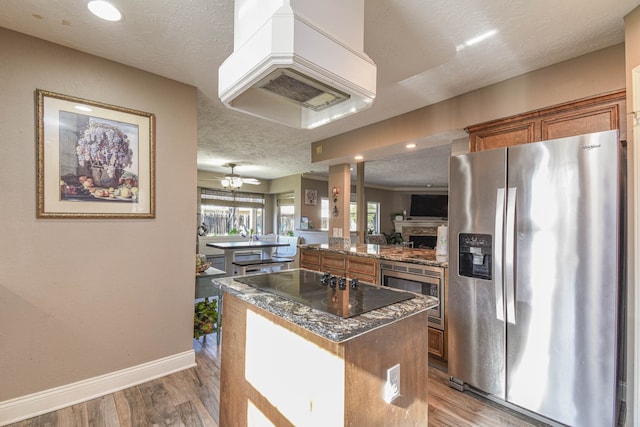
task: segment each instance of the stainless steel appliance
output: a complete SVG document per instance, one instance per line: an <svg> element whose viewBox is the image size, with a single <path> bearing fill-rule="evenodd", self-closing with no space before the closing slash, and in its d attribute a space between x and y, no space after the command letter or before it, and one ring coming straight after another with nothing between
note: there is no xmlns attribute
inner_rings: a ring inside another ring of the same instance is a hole
<svg viewBox="0 0 640 427"><path fill-rule="evenodd" d="M623 155L616 130L451 157L450 165L449 233L450 261L448 319L448 343L450 384L457 388L466 387L558 423L582 427L615 425L619 305L621 252L620 235L622 164Z"/></svg>
<svg viewBox="0 0 640 427"><path fill-rule="evenodd" d="M444 296L444 270L440 268L417 264L395 261L380 260L380 281L381 285L393 288L410 291L415 293L437 297L441 303L436 307L428 310L428 326L441 330L445 329L445 312L446 308L442 301L445 301Z"/></svg>
<svg viewBox="0 0 640 427"><path fill-rule="evenodd" d="M236 277L235 280L274 294L291 301L297 302L305 305L343 318L347 318L413 298L416 296L407 292L396 291L365 283L361 283L357 278L351 279L304 269L287 270L266 274L259 274L240 277Z"/></svg>

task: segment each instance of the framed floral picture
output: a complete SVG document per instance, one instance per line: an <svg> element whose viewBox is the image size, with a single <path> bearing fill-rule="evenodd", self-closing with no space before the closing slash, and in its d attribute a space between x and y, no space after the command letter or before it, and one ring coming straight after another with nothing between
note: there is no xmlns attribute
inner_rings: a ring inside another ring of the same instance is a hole
<svg viewBox="0 0 640 427"><path fill-rule="evenodd" d="M317 205L318 199L318 197L317 190L307 189L305 191L305 205Z"/></svg>
<svg viewBox="0 0 640 427"><path fill-rule="evenodd" d="M37 126L37 218L155 218L155 118L153 114L37 89L36 94Z"/></svg>

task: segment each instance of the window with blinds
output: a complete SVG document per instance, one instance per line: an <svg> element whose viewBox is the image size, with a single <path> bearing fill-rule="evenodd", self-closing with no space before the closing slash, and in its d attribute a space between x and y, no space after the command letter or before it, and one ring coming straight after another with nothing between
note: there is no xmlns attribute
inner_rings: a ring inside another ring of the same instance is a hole
<svg viewBox="0 0 640 427"><path fill-rule="evenodd" d="M263 229L265 198L263 194L255 193L233 192L208 189L201 189L200 196L200 211L202 224L206 227L208 235L229 235L254 233L263 235Z"/></svg>

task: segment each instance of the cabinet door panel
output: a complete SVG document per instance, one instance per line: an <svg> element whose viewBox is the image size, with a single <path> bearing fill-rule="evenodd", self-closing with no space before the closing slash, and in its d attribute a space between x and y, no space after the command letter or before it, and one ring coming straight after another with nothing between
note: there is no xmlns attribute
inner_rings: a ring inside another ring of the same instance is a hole
<svg viewBox="0 0 640 427"><path fill-rule="evenodd" d="M328 271L334 274L340 274L344 275L346 270L346 256L342 255L336 255L323 253L321 256L321 269L324 271Z"/></svg>
<svg viewBox="0 0 640 427"><path fill-rule="evenodd" d="M321 264L320 258L321 260L320 252L315 250L300 250L300 267L305 268L312 270L320 270Z"/></svg>
<svg viewBox="0 0 640 427"><path fill-rule="evenodd" d="M480 131L471 135L471 151L481 151L485 150L529 143L534 141L534 123L533 122L511 127L493 129L489 129L485 131Z"/></svg>
<svg viewBox="0 0 640 427"><path fill-rule="evenodd" d="M377 278L378 274L378 264L377 259L360 257L349 257L347 269L350 277L357 277L370 283L378 284L379 282Z"/></svg>
<svg viewBox="0 0 640 427"><path fill-rule="evenodd" d="M553 139L602 131L618 129L619 117L619 112L618 105L607 105L599 108L576 112L575 114L568 114L562 117L545 119L541 120L542 140Z"/></svg>
<svg viewBox="0 0 640 427"><path fill-rule="evenodd" d="M428 328L428 352L433 355L442 359L445 359L444 332L437 329L432 328Z"/></svg>

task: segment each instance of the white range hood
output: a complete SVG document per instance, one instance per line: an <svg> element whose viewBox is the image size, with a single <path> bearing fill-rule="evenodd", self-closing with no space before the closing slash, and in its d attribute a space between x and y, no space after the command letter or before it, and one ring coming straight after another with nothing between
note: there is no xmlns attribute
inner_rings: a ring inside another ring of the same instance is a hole
<svg viewBox="0 0 640 427"><path fill-rule="evenodd" d="M234 51L219 68L219 97L227 107L296 128L314 128L370 107L375 97L376 85L376 65L363 51L364 29L364 0L236 0L234 15Z"/></svg>

